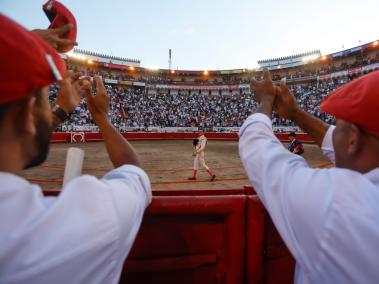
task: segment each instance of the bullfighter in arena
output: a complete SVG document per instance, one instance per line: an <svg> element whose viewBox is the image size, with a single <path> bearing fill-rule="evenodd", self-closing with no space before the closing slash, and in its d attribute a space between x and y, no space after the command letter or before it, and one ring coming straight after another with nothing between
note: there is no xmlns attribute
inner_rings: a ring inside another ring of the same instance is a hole
<svg viewBox="0 0 379 284"><path fill-rule="evenodd" d="M214 181L216 177L216 175L212 173L211 169L206 165L205 160L205 153L204 153L207 142L207 138L205 136L203 131L200 131L197 139L194 139L193 144L193 153L194 159L193 176L188 178L190 180L196 180L196 176L199 169L200 163L203 168L205 168L211 179L210 181Z"/></svg>

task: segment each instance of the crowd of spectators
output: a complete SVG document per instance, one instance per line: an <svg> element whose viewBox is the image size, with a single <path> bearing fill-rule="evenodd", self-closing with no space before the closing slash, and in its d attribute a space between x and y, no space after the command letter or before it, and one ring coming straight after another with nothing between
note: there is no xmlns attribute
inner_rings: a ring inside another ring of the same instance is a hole
<svg viewBox="0 0 379 284"><path fill-rule="evenodd" d="M329 64L331 63L322 66L317 70L317 74L320 75L325 74L342 71L350 69L364 66L376 63L379 63L379 52L374 55L370 56L366 54L360 54L356 56L355 56L354 60L350 61L343 61L338 64Z"/></svg>
<svg viewBox="0 0 379 284"><path fill-rule="evenodd" d="M201 127L205 129L211 130L215 127L231 127L240 126L257 104L252 98L250 93L244 93L237 95L224 96L206 95L202 93L176 93L157 92L154 94L148 94L141 88L129 88L129 89L107 85L107 91L110 96L110 109L109 114L114 125L121 130L132 128L142 130L146 130L150 127ZM67 131L71 131L75 126L94 125L91 118L84 99L81 104L71 116L69 121L62 125L60 130ZM53 98L57 90L56 86L51 89L51 98Z"/></svg>
<svg viewBox="0 0 379 284"><path fill-rule="evenodd" d="M114 85L106 85L107 91L110 97L110 106L109 115L114 126L121 131L134 130L148 130L152 128L183 127L199 127L209 131L222 128L240 127L244 121L254 110L258 104L250 92L245 90L237 93L214 95L193 91L189 94L183 91L173 92L158 90L153 94L149 93L143 88L126 88ZM333 117L321 113L319 108L321 101L338 87L347 82L348 78L335 79L288 86L295 96L301 108L313 115L320 118L328 123L334 124ZM84 126L90 127L95 125L92 120L85 99L76 109L69 119L60 127L59 131L69 132ZM272 121L275 128L296 126L291 122L280 118L275 113ZM58 88L55 84L50 90L50 98L54 101Z"/></svg>
<svg viewBox="0 0 379 284"><path fill-rule="evenodd" d="M136 130L148 130L152 128L182 127L200 127L209 131L231 128L240 127L245 119L253 112L257 104L249 90L244 88L239 92L222 93L218 94L203 92L194 90L189 93L182 90L171 92L167 90L158 89L154 92L147 92L145 88L128 88L115 85L106 85L111 102L109 114L114 125L121 131ZM320 112L319 106L322 100L339 86L356 77L349 75L349 77L319 81L315 79L297 83L289 86L301 107L309 113L329 123L334 124L333 118ZM300 69L296 71L283 73L273 72L273 78L276 82L283 78L293 79L342 70L379 62L379 52L373 57L359 55L349 62L344 62L339 65L329 64L314 71ZM60 127L59 131L69 132L81 127L95 128L85 101L84 99L71 116L69 120ZM216 77L202 78L192 78L192 84L196 85L211 84L249 84L245 76L230 75L220 78ZM166 84L183 83L189 83L184 75L180 80L164 76L143 74L138 80L151 83L162 83ZM292 122L279 118L274 112L273 124L276 129L296 128ZM129 80L133 80L133 76L127 74L123 77L111 72L97 71L96 73L105 78ZM50 91L50 99L54 101L58 88L55 84ZM86 70L87 75L93 76L94 72Z"/></svg>

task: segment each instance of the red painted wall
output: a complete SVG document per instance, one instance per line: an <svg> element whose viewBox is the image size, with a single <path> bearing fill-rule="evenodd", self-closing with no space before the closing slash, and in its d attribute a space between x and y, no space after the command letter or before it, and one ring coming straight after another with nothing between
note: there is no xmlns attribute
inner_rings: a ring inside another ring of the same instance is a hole
<svg viewBox="0 0 379 284"><path fill-rule="evenodd" d="M136 240L124 265L124 269L119 283L140 284L154 283L159 284L215 284L219 283L232 284L275 284L279 283L288 284L293 283L295 262L279 235L258 197L250 185L244 188L233 190L213 190L153 191L153 201L147 209ZM58 195L60 191L44 191L45 195L54 196Z"/></svg>
<svg viewBox="0 0 379 284"><path fill-rule="evenodd" d="M164 140L169 139L178 140L189 139L193 139L197 137L197 133L192 132L190 133L167 133L145 132L128 132L126 133L122 133L123 136L129 140ZM238 140L238 133L223 133L209 132L204 134L208 139L213 140ZM52 134L51 142L70 142L71 133L56 132ZM86 142L102 141L102 137L100 133L89 132L85 132L84 134ZM314 143L312 139L306 134L302 133L297 134L297 139L305 143ZM288 133L277 133L276 135L278 139L284 142L288 142Z"/></svg>

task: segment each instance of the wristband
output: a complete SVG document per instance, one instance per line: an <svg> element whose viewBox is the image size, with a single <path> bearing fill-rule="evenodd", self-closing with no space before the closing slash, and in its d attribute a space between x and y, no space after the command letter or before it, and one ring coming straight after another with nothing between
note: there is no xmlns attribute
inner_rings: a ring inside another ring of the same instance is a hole
<svg viewBox="0 0 379 284"><path fill-rule="evenodd" d="M61 121L62 122L69 118L69 114L67 114L57 103L52 109L52 111Z"/></svg>

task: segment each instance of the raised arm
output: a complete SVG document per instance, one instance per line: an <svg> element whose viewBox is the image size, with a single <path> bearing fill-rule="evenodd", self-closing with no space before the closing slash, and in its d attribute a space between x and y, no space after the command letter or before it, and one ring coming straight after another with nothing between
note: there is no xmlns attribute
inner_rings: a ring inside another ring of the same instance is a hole
<svg viewBox="0 0 379 284"><path fill-rule="evenodd" d="M94 96L91 85L87 80L86 85L86 95L88 106L94 121L98 126L103 137L111 161L116 168L126 164L133 165L141 167L141 165L137 154L134 149L129 143L113 126L108 118L109 104L109 99L102 81L97 74L94 78L96 84L97 94Z"/></svg>
<svg viewBox="0 0 379 284"><path fill-rule="evenodd" d="M66 39L59 37L61 36L68 32L69 30L73 28L72 24L67 24L63 26L58 28L52 29L36 29L31 31L39 36L54 48L58 49L59 46L70 45L75 45L76 47L77 43L76 42L72 40Z"/></svg>
<svg viewBox="0 0 379 284"><path fill-rule="evenodd" d="M284 148L282 144L273 133L272 128L271 114L278 92L267 70L264 70L264 79L260 81L252 80L252 87L255 91L255 97L262 103L256 113L247 118L240 130L239 151L240 156L250 181L269 213L277 229L299 265L305 270L312 269L313 259L319 255L319 236L323 234L323 222L326 218L333 194L334 170L328 170L312 169L302 157L292 154Z"/></svg>
<svg viewBox="0 0 379 284"><path fill-rule="evenodd" d="M75 73L69 72L62 81L59 82L60 89L59 89L56 100L52 106L53 118L53 129L55 129L65 120L66 120L79 104L81 100L84 90L84 79L79 79L82 74L80 71Z"/></svg>
<svg viewBox="0 0 379 284"><path fill-rule="evenodd" d="M291 120L295 123L300 127L313 138L316 143L321 147L325 136L328 129L330 125L304 111L298 106L294 95L290 93L283 80L280 85L277 89L274 108L278 113L280 117Z"/></svg>

